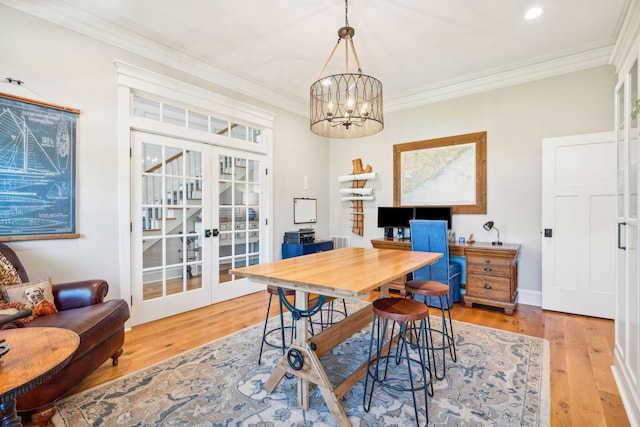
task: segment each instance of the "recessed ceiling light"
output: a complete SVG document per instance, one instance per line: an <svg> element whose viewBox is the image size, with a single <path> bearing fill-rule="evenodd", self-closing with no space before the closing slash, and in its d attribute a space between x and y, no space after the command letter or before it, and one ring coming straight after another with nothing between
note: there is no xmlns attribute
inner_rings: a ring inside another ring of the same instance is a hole
<svg viewBox="0 0 640 427"><path fill-rule="evenodd" d="M526 11L524 18L528 20L532 20L537 18L543 14L544 10L540 7L535 6Z"/></svg>

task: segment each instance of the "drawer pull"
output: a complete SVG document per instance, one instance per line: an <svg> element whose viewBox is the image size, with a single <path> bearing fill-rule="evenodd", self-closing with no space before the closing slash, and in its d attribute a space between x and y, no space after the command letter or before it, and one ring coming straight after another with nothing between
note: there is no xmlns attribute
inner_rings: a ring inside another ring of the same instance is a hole
<svg viewBox="0 0 640 427"><path fill-rule="evenodd" d="M488 264L492 263L491 262L491 259L485 259L485 263Z"/></svg>
<svg viewBox="0 0 640 427"><path fill-rule="evenodd" d="M484 268L484 271L489 272L493 271L492 270L492 268L488 267Z"/></svg>
<svg viewBox="0 0 640 427"><path fill-rule="evenodd" d="M484 287L486 289L492 289L492 286L488 284L485 284Z"/></svg>

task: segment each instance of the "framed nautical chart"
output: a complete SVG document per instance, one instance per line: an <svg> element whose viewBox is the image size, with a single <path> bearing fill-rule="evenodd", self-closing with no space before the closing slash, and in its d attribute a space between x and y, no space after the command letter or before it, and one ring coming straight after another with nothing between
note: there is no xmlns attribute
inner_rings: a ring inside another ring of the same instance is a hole
<svg viewBox="0 0 640 427"><path fill-rule="evenodd" d="M76 126L79 110L0 93L0 241L70 238L79 238L76 228Z"/></svg>
<svg viewBox="0 0 640 427"><path fill-rule="evenodd" d="M485 214L487 209L486 158L486 149L487 137L486 132L475 133L393 145L394 171L394 206L451 206L454 214Z"/></svg>

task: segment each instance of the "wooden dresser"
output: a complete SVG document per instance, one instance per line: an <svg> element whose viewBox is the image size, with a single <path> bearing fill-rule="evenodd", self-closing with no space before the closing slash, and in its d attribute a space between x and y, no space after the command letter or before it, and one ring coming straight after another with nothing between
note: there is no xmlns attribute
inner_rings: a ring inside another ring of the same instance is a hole
<svg viewBox="0 0 640 427"><path fill-rule="evenodd" d="M512 315L517 307L518 293L517 287L518 283L518 261L520 248L520 244L511 244L495 245L485 242L476 242L471 244L450 242L449 247L450 256L462 256L466 258L466 293L464 297L465 306L470 307L475 303L504 309L505 314ZM411 240L387 239L371 239L373 248L382 248L411 250Z"/></svg>

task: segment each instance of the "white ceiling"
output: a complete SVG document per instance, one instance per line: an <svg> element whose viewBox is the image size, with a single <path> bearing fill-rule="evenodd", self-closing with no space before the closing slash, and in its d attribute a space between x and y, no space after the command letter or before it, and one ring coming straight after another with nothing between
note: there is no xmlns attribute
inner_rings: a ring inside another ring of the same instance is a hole
<svg viewBox="0 0 640 427"><path fill-rule="evenodd" d="M350 0L348 19L355 32L354 43L364 72L383 81L386 111L435 101L456 94L465 94L608 63L630 0ZM345 24L344 0L122 0L0 0L5 4L135 52L301 114L307 114L309 87L315 81L337 40L337 30ZM345 72L344 42L340 44L328 72ZM525 21L524 12L534 4L544 7L545 13L537 20Z"/></svg>

